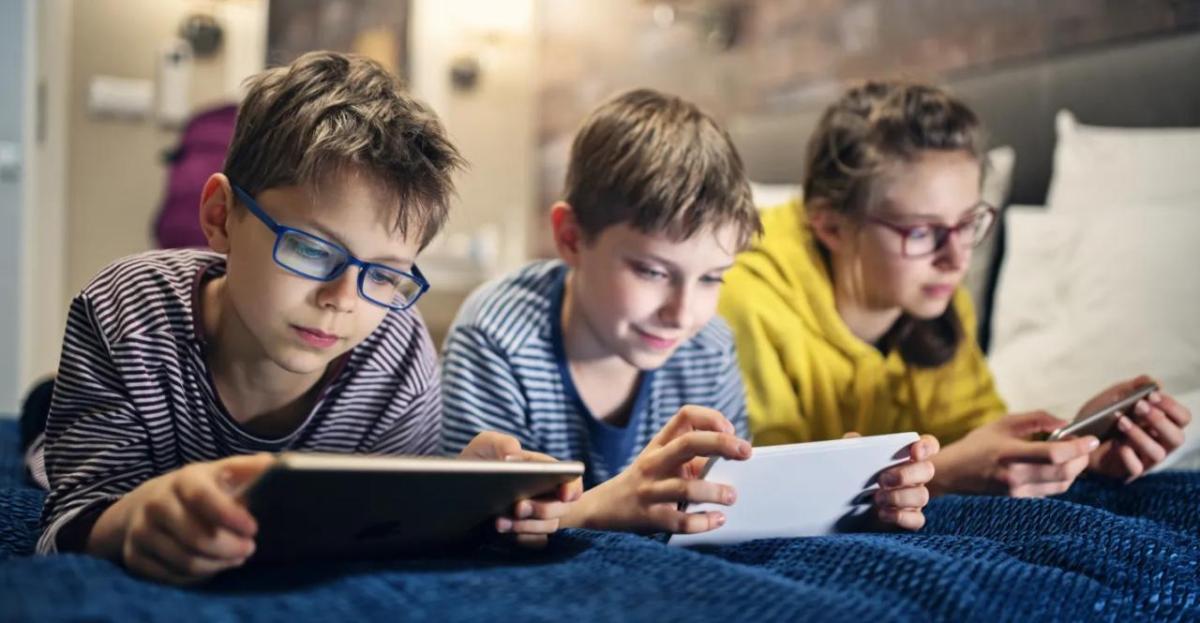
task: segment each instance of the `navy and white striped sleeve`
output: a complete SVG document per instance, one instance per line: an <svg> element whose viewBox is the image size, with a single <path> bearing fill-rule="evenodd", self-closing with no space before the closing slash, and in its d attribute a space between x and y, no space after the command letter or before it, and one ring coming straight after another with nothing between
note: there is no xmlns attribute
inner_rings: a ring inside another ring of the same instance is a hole
<svg viewBox="0 0 1200 623"><path fill-rule="evenodd" d="M46 429L45 463L51 489L43 510L43 533L36 546L39 554L64 550L82 550L92 526L100 513L119 498L155 475L154 464L148 455L149 433L131 401L130 389L119 373L116 360L120 355L99 330L93 308L83 295L73 301L69 312L59 370Z"/></svg>
<svg viewBox="0 0 1200 623"><path fill-rule="evenodd" d="M458 325L451 330L445 351L443 366L443 453L456 455L480 432L492 430L516 437L525 449L539 450L532 437L528 417L528 402L509 359L482 331L469 325Z"/></svg>

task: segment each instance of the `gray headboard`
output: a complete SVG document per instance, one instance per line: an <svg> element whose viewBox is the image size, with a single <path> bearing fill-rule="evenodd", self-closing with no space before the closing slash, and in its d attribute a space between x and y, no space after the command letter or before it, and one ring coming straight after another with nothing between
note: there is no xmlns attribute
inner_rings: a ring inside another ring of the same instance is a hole
<svg viewBox="0 0 1200 623"><path fill-rule="evenodd" d="M1012 203L1043 204L1051 175L1054 141L1054 116L1059 109L1068 108L1084 124L1138 127L1200 126L1200 32L1183 35L1111 44L1034 60L974 70L949 77L944 83L974 107L988 129L991 145L1011 145L1017 153L1010 199ZM838 94L833 89L806 99L809 103L786 115L767 115L729 119L728 126L754 181L769 183L795 183L799 180L805 142L824 107Z"/></svg>

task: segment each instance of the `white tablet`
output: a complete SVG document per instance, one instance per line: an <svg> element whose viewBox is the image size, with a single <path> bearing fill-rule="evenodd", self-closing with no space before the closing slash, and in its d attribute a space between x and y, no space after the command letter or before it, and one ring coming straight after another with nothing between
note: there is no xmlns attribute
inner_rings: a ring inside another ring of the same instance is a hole
<svg viewBox="0 0 1200 623"><path fill-rule="evenodd" d="M585 467L581 462L517 462L466 460L436 457L402 457L301 453L283 453L241 496L259 525L254 561L275 561L330 557L383 557L406 553L435 551L477 543L495 516L509 514L515 501L542 495L582 475Z"/></svg>
<svg viewBox="0 0 1200 623"><path fill-rule="evenodd" d="M721 528L701 534L671 536L669 545L679 546L728 544L763 538L816 536L852 530L870 512L873 493L878 489L877 478L880 471L909 459L909 446L920 438L915 432L755 448L752 457L744 462L715 458L709 462L704 476L708 480L731 485L738 491L734 506L703 504L690 506L687 511L721 510L728 520Z"/></svg>

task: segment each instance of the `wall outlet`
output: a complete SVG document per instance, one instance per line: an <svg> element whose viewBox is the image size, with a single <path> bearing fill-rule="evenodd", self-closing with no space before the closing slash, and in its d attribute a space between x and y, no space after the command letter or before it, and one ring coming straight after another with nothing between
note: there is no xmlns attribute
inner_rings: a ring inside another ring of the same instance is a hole
<svg viewBox="0 0 1200 623"><path fill-rule="evenodd" d="M148 116L152 109L154 97L154 84L151 80L125 78L102 75L92 76L88 84L87 97L87 108L90 113L97 116L135 120Z"/></svg>

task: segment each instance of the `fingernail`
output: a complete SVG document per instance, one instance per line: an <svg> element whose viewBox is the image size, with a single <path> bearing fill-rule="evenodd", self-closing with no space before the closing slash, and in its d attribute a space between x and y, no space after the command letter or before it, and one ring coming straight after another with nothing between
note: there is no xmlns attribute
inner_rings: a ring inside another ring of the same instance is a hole
<svg viewBox="0 0 1200 623"><path fill-rule="evenodd" d="M1130 430L1133 425L1126 416L1120 416L1117 421L1117 425L1120 430L1126 432Z"/></svg>
<svg viewBox="0 0 1200 623"><path fill-rule="evenodd" d="M893 473L889 472L881 475L880 480L881 484L888 486L893 486L897 485L899 481L899 477Z"/></svg>
<svg viewBox="0 0 1200 623"><path fill-rule="evenodd" d="M513 462L522 461L522 456L512 454L504 456L503 460L507 462Z"/></svg>
<svg viewBox="0 0 1200 623"><path fill-rule="evenodd" d="M1162 400L1162 396L1157 392L1153 392L1148 396L1149 402L1156 404L1160 403Z"/></svg>
<svg viewBox="0 0 1200 623"><path fill-rule="evenodd" d="M740 441L738 444L737 449L740 456L744 457L748 457L751 452L751 446L748 442L744 441Z"/></svg>
<svg viewBox="0 0 1200 623"><path fill-rule="evenodd" d="M532 513L531 503L527 501L523 501L518 503L516 510L516 516L520 519L528 518Z"/></svg>
<svg viewBox="0 0 1200 623"><path fill-rule="evenodd" d="M1099 439L1095 437L1089 437L1087 444L1089 451L1094 450L1099 447L1100 443Z"/></svg>
<svg viewBox="0 0 1200 623"><path fill-rule="evenodd" d="M1138 414L1144 416L1148 414L1150 410L1150 405L1145 401L1139 401L1135 406L1134 412Z"/></svg>
<svg viewBox="0 0 1200 623"><path fill-rule="evenodd" d="M503 533L508 532L512 529L513 521L507 518L501 517L497 519L496 526L497 532Z"/></svg>
<svg viewBox="0 0 1200 623"><path fill-rule="evenodd" d="M719 514L716 518L716 522L718 527L723 526L726 522L726 518L723 514Z"/></svg>
<svg viewBox="0 0 1200 623"><path fill-rule="evenodd" d="M736 495L734 491L730 489L726 489L724 492L722 497L723 501L726 505L730 505L734 503L736 499Z"/></svg>

